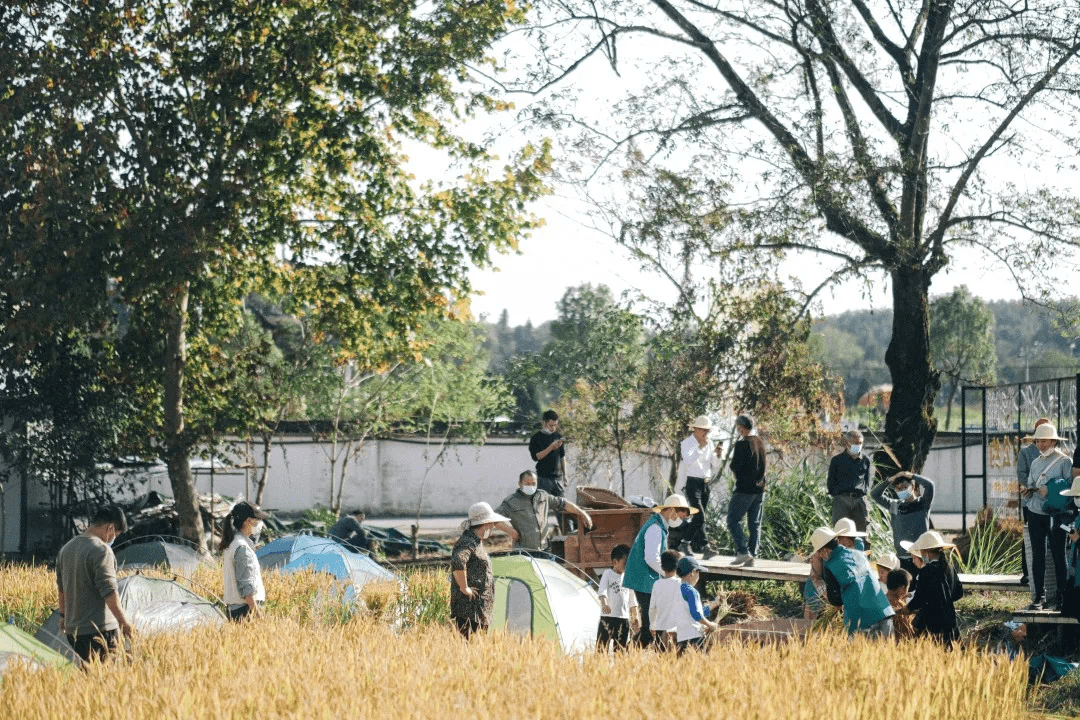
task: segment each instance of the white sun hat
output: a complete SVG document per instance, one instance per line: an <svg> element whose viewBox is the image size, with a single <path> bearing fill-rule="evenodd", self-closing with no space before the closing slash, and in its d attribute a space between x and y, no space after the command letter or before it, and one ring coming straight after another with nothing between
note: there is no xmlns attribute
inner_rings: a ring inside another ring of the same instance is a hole
<svg viewBox="0 0 1080 720"><path fill-rule="evenodd" d="M825 527L820 527L815 529L811 537L810 542L813 552L817 552L828 543L835 539L836 535L831 528Z"/></svg>
<svg viewBox="0 0 1080 720"><path fill-rule="evenodd" d="M939 549L956 548L954 544L946 542L939 532L931 530L925 532L914 542L901 541L901 547L913 554L923 557L922 551L930 549Z"/></svg>
<svg viewBox="0 0 1080 720"><path fill-rule="evenodd" d="M859 538L868 536L866 532L857 531L854 520L845 517L838 520L832 530L837 537L844 537Z"/></svg>
<svg viewBox="0 0 1080 720"><path fill-rule="evenodd" d="M711 430L713 426L709 417L705 415L698 415L693 421L690 427L697 429L697 428Z"/></svg>
<svg viewBox="0 0 1080 720"><path fill-rule="evenodd" d="M468 522L470 527L485 524L491 522L510 522L510 519L494 512L490 505L486 502L478 502L470 507Z"/></svg>
<svg viewBox="0 0 1080 720"><path fill-rule="evenodd" d="M698 513L698 509L691 506L683 495L677 494L672 494L665 499L664 503L653 508L653 512L658 512L664 509L670 508L683 509L687 510L692 514Z"/></svg>
<svg viewBox="0 0 1080 720"><path fill-rule="evenodd" d="M898 557L895 553L888 553L875 560L875 564L886 568L891 571L894 571L900 569L900 561Z"/></svg>
<svg viewBox="0 0 1080 720"><path fill-rule="evenodd" d="M1074 478L1071 488L1060 492L1061 496L1076 497L1080 496L1080 476Z"/></svg>
<svg viewBox="0 0 1080 720"><path fill-rule="evenodd" d="M1033 434L1024 438L1024 441L1051 440L1062 441L1066 440L1057 435L1056 428L1052 423L1047 422L1036 428Z"/></svg>

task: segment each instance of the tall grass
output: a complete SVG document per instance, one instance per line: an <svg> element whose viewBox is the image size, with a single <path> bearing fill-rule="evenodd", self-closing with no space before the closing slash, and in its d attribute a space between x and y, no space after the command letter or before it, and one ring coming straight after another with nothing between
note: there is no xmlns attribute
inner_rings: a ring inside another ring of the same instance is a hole
<svg viewBox="0 0 1080 720"><path fill-rule="evenodd" d="M962 572L974 574L1019 574L1022 569L1022 555L1023 550L1022 527L1019 521L1010 521L997 518L988 509L984 509L966 535L958 539L957 544L961 551L959 567Z"/></svg>
<svg viewBox="0 0 1080 720"><path fill-rule="evenodd" d="M572 661L561 654L556 643L495 633L466 642L447 626L430 626L403 633L363 617L340 625L306 624L275 616L247 624L136 639L129 659L93 666L85 674L9 669L0 685L0 706L13 718L95 717L104 720L135 718L432 718L442 714L474 718L553 718L668 717L688 714L714 717L855 719L881 717L995 718L1001 720L1024 717L1025 664L965 651L946 653L933 645L874 644L833 634L812 637L805 645L727 645L703 657L636 652L615 656L588 654Z"/></svg>

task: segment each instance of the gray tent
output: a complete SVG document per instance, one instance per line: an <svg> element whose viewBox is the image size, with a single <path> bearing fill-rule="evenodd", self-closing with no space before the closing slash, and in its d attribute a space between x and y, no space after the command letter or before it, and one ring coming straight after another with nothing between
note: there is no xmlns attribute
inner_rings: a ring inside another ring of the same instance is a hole
<svg viewBox="0 0 1080 720"><path fill-rule="evenodd" d="M137 632L144 634L154 634L164 632L181 632L202 625L222 625L225 621L224 613L211 601L201 597L173 580L133 575L118 579L118 592L124 613ZM54 612L35 636L40 641L70 658L74 654L61 634L59 612Z"/></svg>
<svg viewBox="0 0 1080 720"><path fill-rule="evenodd" d="M139 569L152 568L165 569L183 576L191 576L201 563L211 568L211 562L189 546L157 538L150 541L129 544L115 551L117 569Z"/></svg>

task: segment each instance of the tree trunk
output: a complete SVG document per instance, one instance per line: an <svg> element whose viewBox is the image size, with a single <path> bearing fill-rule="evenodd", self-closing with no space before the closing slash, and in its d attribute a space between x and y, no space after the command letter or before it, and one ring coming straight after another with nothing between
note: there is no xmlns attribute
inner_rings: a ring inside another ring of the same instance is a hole
<svg viewBox="0 0 1080 720"><path fill-rule="evenodd" d="M164 416L165 456L176 509L179 517L180 536L195 543L200 552L206 552L206 545L198 498L189 462L188 448L184 438L183 384L186 359L186 326L190 286L186 283L176 289L166 323L166 345L164 389Z"/></svg>
<svg viewBox="0 0 1080 720"><path fill-rule="evenodd" d="M274 435L272 433L262 432L263 450L262 449L263 466L257 483L256 496L255 503L261 507L267 480L269 465L269 460L272 450L272 443Z"/></svg>
<svg viewBox="0 0 1080 720"><path fill-rule="evenodd" d="M885 427L885 441L893 456L881 450L873 458L885 478L900 470L921 471L936 433L937 425L934 415L934 401L940 386L940 375L932 366L929 348L929 309L928 294L931 276L924 268L903 266L891 272L893 302L892 337L885 355L885 361L890 371L893 387Z"/></svg>
<svg viewBox="0 0 1080 720"><path fill-rule="evenodd" d="M951 416L953 404L959 382L959 378L953 378L950 387L947 402L945 431L949 430L951 426Z"/></svg>

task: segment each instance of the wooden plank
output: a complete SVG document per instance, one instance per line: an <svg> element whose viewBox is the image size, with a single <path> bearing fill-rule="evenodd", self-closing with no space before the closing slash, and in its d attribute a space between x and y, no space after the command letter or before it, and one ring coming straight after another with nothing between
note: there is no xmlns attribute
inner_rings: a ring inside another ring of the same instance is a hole
<svg viewBox="0 0 1080 720"><path fill-rule="evenodd" d="M1013 613L1012 620L1018 622L1036 624L1073 625L1080 624L1080 620L1072 617L1062 616L1059 612L1043 610L1045 611L1020 611Z"/></svg>

